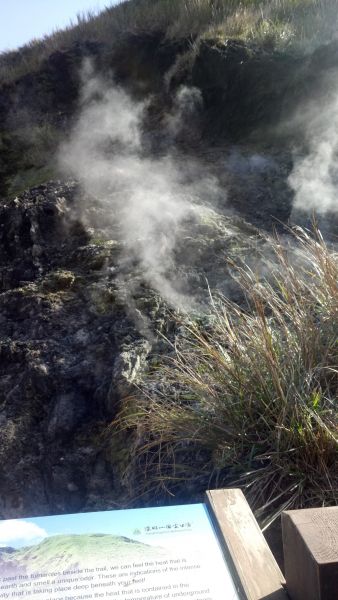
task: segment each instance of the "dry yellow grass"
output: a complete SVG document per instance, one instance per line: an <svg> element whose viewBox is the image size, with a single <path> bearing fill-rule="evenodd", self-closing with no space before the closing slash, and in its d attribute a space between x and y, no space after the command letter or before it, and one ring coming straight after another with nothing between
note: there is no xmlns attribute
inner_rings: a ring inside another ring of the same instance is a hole
<svg viewBox="0 0 338 600"><path fill-rule="evenodd" d="M296 230L296 246L291 258L278 239L271 242L276 258L276 270L270 278L261 280L245 265L236 266L236 276L247 300L247 307L243 308L225 298L213 302L208 322L185 322L185 336L172 347L171 357L161 359L158 367L149 375L138 395L127 402L110 431L134 432L129 468L137 472L141 493L150 489L153 494L166 488L171 494L185 490L196 493L210 486L240 485L245 491L263 527L267 527L283 509L336 503L338 499L338 438L337 434L338 352L338 255L328 249L318 232L315 239L303 230Z"/></svg>
<svg viewBox="0 0 338 600"><path fill-rule="evenodd" d="M116 47L125 35L161 32L167 40L182 38L188 38L195 41L201 37L211 37L222 40L232 37L239 38L279 48L309 49L321 43L330 41L337 33L337 13L335 0L126 0L97 14L89 12L79 15L76 23L71 23L68 28L55 32L41 40L35 40L15 52L1 53L0 58L0 81L5 82L13 81L24 74L38 69L42 62L55 50L69 47L72 43L87 40L97 40Z"/></svg>

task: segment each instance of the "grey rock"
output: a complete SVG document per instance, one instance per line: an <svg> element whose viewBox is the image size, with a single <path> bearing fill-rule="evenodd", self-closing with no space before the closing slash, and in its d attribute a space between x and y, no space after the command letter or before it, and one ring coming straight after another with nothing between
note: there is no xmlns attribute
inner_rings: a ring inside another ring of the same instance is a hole
<svg viewBox="0 0 338 600"><path fill-rule="evenodd" d="M26 192L15 200L0 202L0 431L0 516L6 518L101 509L121 504L131 488L121 473L125 471L126 449L119 450L108 440L112 420L127 398L134 393L144 374L160 353L170 351L166 338L173 341L184 333L180 327L182 315L152 288L139 258L131 253L125 255L122 235L118 221L113 224L111 238L97 226L90 234L83 223L88 222L85 206L91 206L75 182L52 182ZM177 229L177 242L166 275L191 301L192 309L203 317L209 296L209 289L221 291L239 302L244 301L237 285L231 282L227 259L243 258L254 262L266 249L266 236L253 225L236 216L222 202L217 209L205 206L199 220L183 222ZM225 177L239 196L248 185L259 188L277 176L267 157L254 163L242 158L239 175L231 162ZM214 149L210 156L206 154L202 159L220 170L225 153ZM83 222L78 220L78 203L83 207Z"/></svg>
<svg viewBox="0 0 338 600"><path fill-rule="evenodd" d="M73 392L62 394L57 397L52 412L47 428L47 434L49 438L54 439L57 435L70 434L84 417L86 413L86 403L81 394Z"/></svg>
<svg viewBox="0 0 338 600"><path fill-rule="evenodd" d="M122 400L130 395L140 377L146 371L146 361L151 351L152 345L146 340L140 340L128 346L124 347L122 351L116 356L113 369L112 378L106 401L106 409L109 415L113 417L116 410L117 403L117 399Z"/></svg>

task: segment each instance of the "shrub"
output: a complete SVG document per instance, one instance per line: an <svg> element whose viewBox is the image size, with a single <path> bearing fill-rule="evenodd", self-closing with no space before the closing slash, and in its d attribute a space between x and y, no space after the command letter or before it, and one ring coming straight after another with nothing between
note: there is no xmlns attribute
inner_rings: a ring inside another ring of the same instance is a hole
<svg viewBox="0 0 338 600"><path fill-rule="evenodd" d="M184 324L185 335L172 346L172 354L161 362L148 376L137 395L126 402L113 426L113 431L134 431L130 470L137 474L141 491L151 490L152 494L164 489L173 494L186 490L197 493L208 487L242 486L263 527L267 527L284 509L335 503L338 498L337 450L338 332L338 255L328 248L317 231L315 239L302 229L295 232L296 244L295 250L285 249L277 238L271 242L276 258L276 266L271 277L260 279L247 265L233 265L237 279L246 299L245 307L224 298L212 301L211 313L207 322L189 321Z"/></svg>

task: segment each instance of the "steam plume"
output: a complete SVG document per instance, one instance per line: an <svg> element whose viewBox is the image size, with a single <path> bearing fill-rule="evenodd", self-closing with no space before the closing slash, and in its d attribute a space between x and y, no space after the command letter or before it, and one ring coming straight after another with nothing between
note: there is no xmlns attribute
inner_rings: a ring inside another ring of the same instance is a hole
<svg viewBox="0 0 338 600"><path fill-rule="evenodd" d="M141 123L146 103L133 101L120 87L109 86L101 78L94 75L87 64L84 71L87 80L83 87L81 112L68 142L63 145L60 152L60 161L63 168L80 180L86 191L99 200L105 227L114 227L119 222L119 233L125 245L127 256L136 256L141 266L146 280L168 301L177 307L183 308L192 303L187 294L175 280L175 264L174 251L182 223L198 219L205 197L211 200L218 190L214 179L201 171L192 163L185 162L184 170L173 156L155 158L144 153L142 146L142 132ZM176 131L183 110L191 110L196 92L189 93L185 88L179 95L177 103L179 110L177 120L173 114L169 125Z"/></svg>
<svg viewBox="0 0 338 600"><path fill-rule="evenodd" d="M323 103L317 99L314 105L305 112L307 124L308 154L297 161L289 179L289 183L295 192L294 209L321 214L329 212L338 212L338 89L330 94L330 99Z"/></svg>

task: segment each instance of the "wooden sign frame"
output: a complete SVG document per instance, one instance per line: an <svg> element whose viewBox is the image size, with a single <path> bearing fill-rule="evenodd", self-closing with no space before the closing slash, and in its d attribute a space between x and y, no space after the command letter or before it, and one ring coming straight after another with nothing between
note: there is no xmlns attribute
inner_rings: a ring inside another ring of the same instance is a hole
<svg viewBox="0 0 338 600"><path fill-rule="evenodd" d="M285 589L285 581L282 573L241 490L237 489L221 489L206 491L206 503L228 563L233 566L234 579L244 600L288 600L289 597Z"/></svg>
<svg viewBox="0 0 338 600"><path fill-rule="evenodd" d="M124 593L133 593L135 598L149 598L141 594L153 590L160 590L159 595L153 597L163 599L192 597L209 599L214 598L228 600L287 600L284 578L275 559L241 490L237 489L207 490L204 504L187 505L49 516L5 521L1 539L11 541L12 547L6 543L0 561L0 597L5 598L24 595L33 599L37 591L45 596L58 598L66 592L69 598L81 590L89 593L88 598L106 596L117 598ZM90 553L77 554L79 538L84 539L84 548L90 547ZM123 585L130 586L131 591L125 591ZM142 585L150 584L149 588L142 589ZM64 561L59 561L60 551ZM29 539L32 544L23 543ZM69 549L62 554L62 548Z"/></svg>

